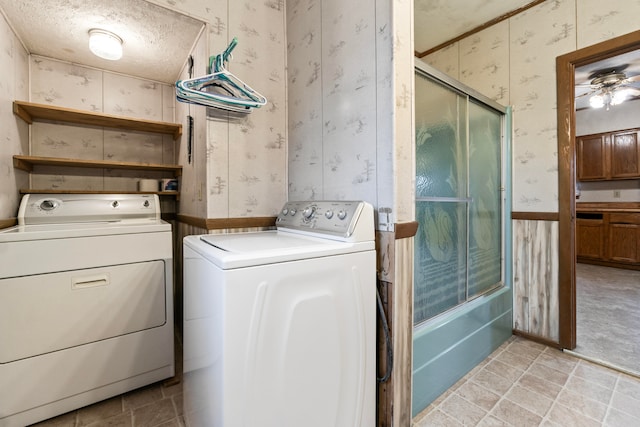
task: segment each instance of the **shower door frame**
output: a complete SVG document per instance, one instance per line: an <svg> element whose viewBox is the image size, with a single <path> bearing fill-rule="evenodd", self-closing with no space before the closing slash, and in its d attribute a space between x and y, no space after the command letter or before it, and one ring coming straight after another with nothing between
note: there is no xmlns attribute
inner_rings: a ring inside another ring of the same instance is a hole
<svg viewBox="0 0 640 427"><path fill-rule="evenodd" d="M424 63L420 60L415 60L415 73L423 75L468 96L501 114L502 118L501 164L502 236L503 251L502 280L503 286L481 295L431 319L415 327L413 337L413 362L412 415L414 416L511 336L513 320L511 224L510 217L511 203L511 108L503 106ZM456 331L463 336L459 339L453 336L451 331Z"/></svg>

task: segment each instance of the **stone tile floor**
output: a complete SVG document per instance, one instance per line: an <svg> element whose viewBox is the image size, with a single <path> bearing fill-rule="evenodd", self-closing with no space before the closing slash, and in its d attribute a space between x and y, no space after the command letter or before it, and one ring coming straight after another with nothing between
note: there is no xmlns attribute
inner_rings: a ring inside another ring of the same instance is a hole
<svg viewBox="0 0 640 427"><path fill-rule="evenodd" d="M185 426L182 408L182 383L177 383L170 385L159 382L65 414L33 425L43 427L108 427L181 427Z"/></svg>
<svg viewBox="0 0 640 427"><path fill-rule="evenodd" d="M413 427L452 426L512 426L581 427L598 426L621 427L640 426L640 379L572 356L555 349L518 337L512 337L479 365L413 419Z"/></svg>
<svg viewBox="0 0 640 427"><path fill-rule="evenodd" d="M583 427L596 426L623 427L640 426L640 379L592 363L522 338L512 337L414 419L413 427L452 426L508 426ZM60 416L37 424L38 427L120 426L127 427L185 427L182 406L182 384L157 383Z"/></svg>

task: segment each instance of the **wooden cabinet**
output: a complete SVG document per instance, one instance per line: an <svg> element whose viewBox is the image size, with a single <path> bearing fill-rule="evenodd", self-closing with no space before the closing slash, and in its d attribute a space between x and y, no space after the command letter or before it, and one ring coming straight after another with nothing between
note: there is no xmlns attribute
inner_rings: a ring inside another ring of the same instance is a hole
<svg viewBox="0 0 640 427"><path fill-rule="evenodd" d="M640 142L638 137L639 129L628 130L577 137L576 144L577 170L577 181L584 181L615 180L622 179L633 179L640 178Z"/></svg>
<svg viewBox="0 0 640 427"><path fill-rule="evenodd" d="M640 213L610 213L608 221L608 258L614 261L634 263L640 263Z"/></svg>
<svg viewBox="0 0 640 427"><path fill-rule="evenodd" d="M604 259L605 241L605 229L604 225L603 214L593 213L588 213L584 214L578 214L576 220L576 252L578 257L600 259Z"/></svg>
<svg viewBox="0 0 640 427"><path fill-rule="evenodd" d="M13 113L29 124L36 120L45 120L70 123L80 125L97 126L132 131L166 134L171 135L175 141L182 135L182 124L137 119L47 105L37 104L19 101L13 101ZM14 167L35 174L34 166L53 166L65 168L86 168L125 169L135 171L159 171L166 172L172 177L180 177L182 172L182 167L174 164L161 164L115 161L77 159L33 156L14 155L13 159ZM109 191L53 190L33 189L21 189L21 193L86 193L111 192ZM178 196L177 192L156 192L162 195Z"/></svg>
<svg viewBox="0 0 640 427"><path fill-rule="evenodd" d="M607 137L604 135L579 137L576 144L577 162L577 178L579 181L592 180L602 180L607 179L607 171L605 165L608 156L607 143Z"/></svg>
<svg viewBox="0 0 640 427"><path fill-rule="evenodd" d="M601 212L589 212L579 211L576 215L576 254L579 262L592 263L640 269L640 212L626 211L617 211L609 209Z"/></svg>

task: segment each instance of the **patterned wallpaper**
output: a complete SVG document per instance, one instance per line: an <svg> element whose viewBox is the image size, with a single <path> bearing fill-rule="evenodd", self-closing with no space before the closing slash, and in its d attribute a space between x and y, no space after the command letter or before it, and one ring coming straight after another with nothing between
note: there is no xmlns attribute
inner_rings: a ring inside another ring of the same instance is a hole
<svg viewBox="0 0 640 427"><path fill-rule="evenodd" d="M28 56L2 15L0 15L0 128L2 132L0 139L0 188L0 219L16 217L20 198L17 189L28 187L28 176L26 172L14 169L12 157L15 154L28 154L28 125L13 115L12 108L12 102L16 99L28 99Z"/></svg>
<svg viewBox="0 0 640 427"><path fill-rule="evenodd" d="M32 55L30 59L31 79L31 102L143 119L173 122L174 111L172 86ZM31 127L31 154L37 156L151 163L175 163L173 136L67 124L57 124L35 121ZM158 172L136 172L123 170L77 169L44 167L31 175L31 188L69 190L95 190L136 191L139 178L159 179L172 177L170 174Z"/></svg>
<svg viewBox="0 0 640 427"><path fill-rule="evenodd" d="M614 0L604 3L594 0L549 0L537 6L458 42L423 59L431 65L504 105L512 105L514 121L513 160L513 211L558 212L557 178L558 162L557 151L556 87L555 58L560 55L640 29L637 16L640 11L640 1Z"/></svg>
<svg viewBox="0 0 640 427"><path fill-rule="evenodd" d="M173 86L35 56L31 57L31 94L13 94L18 83L28 91L29 61L23 52L23 64L17 63L15 47L20 45L7 24L2 20L0 31L8 33L2 40L3 82L0 87L3 92L0 119L25 130L19 139L16 132L14 146L2 145L0 153L0 172L13 180L14 173L22 182L0 194L9 203L3 203L0 217L14 217L19 199L15 188L28 186L26 173L13 171L11 156L19 152L28 153L28 127L17 123L11 111L11 102L17 98L69 107L154 120L177 121L186 126L183 139L174 144L171 138L62 125L35 124L32 128L32 154L79 158L101 158L117 160L178 162L185 167L181 185L181 213L212 218L275 215L287 198L287 161L286 88L284 0L267 0L262 2L221 0L207 1L202 0L172 1L155 0L151 2L209 23L206 34L193 48L196 65L194 77L206 74L209 57L222 51L235 35L240 40L228 65L229 70L268 98L269 103L246 117L233 118L225 114L208 114L207 108L176 103ZM156 173L131 173L127 171L76 170L50 170L43 168L39 174L34 174L30 185L48 188L64 188L134 190L138 178L162 178ZM195 120L194 156L189 164L186 153L187 117L189 113ZM25 147L16 147L21 140Z"/></svg>
<svg viewBox="0 0 640 427"><path fill-rule="evenodd" d="M294 200L311 199L363 199L378 207L394 207L398 180L394 175L396 155L411 158L412 125L411 109L412 63L412 33L411 2L380 0L374 3L362 0L349 2L334 0L292 0L287 2L287 37L289 120L289 198ZM413 181L410 168L406 180ZM405 209L410 217L412 208Z"/></svg>
<svg viewBox="0 0 640 427"><path fill-rule="evenodd" d="M188 114L194 118L195 134L192 163L188 162L185 135L177 152L179 161L184 166L180 206L180 213L210 218L269 216L275 215L287 199L287 177L286 172L287 150L285 0L250 1L216 0L209 1L195 0L174 1L154 0L155 3L195 17L208 23L206 35L197 42L192 52L195 62L194 77L206 75L209 57L224 50L233 37L238 37L238 43L227 66L228 70L268 99L268 104L242 117L235 117L200 106L176 103L176 120L186 127ZM184 69L180 78L188 78Z"/></svg>
<svg viewBox="0 0 640 427"><path fill-rule="evenodd" d="M188 114L194 117L195 133L192 162L187 162L186 138L174 145L147 140L133 144L119 144L120 134L92 135L92 128L68 137L65 125L53 130L45 125L34 125L34 154L48 155L72 153L68 157L92 157L102 150L104 158L149 158L148 148L162 144L163 160L173 156L185 167L181 188L180 211L186 214L214 218L274 215L287 198L356 198L387 206L402 205L401 191L411 194L409 187L398 182L413 181L412 168L397 168L397 158L403 158L412 164L412 26L412 4L410 0L345 3L337 1L303 0L286 2L289 32L286 46L285 0L253 1L152 0L152 2L209 23L205 36L194 45L195 75L205 74L209 56L220 52L235 35L240 39L227 68L269 98L269 104L240 119L214 113L202 107L172 102L171 87L131 89L136 79L50 59L33 57L32 100L77 108L180 122L186 127ZM54 188L67 188L80 185L89 189L112 188L130 189L137 177L121 172L102 177L97 171L84 171L82 176L74 170L63 176L55 172L34 175L37 184ZM411 219L413 202L405 201L399 214Z"/></svg>

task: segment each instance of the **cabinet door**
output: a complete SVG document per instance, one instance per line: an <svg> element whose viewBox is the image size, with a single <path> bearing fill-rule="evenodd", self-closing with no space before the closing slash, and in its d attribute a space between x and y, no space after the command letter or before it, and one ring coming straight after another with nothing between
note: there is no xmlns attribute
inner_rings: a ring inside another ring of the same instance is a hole
<svg viewBox="0 0 640 427"><path fill-rule="evenodd" d="M640 213L630 213L617 212L609 214L608 236L609 256L611 260L629 263L640 263Z"/></svg>
<svg viewBox="0 0 640 427"><path fill-rule="evenodd" d="M598 219L582 219L578 218L576 221L576 251L578 257L601 259L605 259L604 248L605 248L604 239L605 235L604 230L604 222L602 218Z"/></svg>
<svg viewBox="0 0 640 427"><path fill-rule="evenodd" d="M621 224L613 223L608 226L609 234L609 256L611 260L616 261L636 263L640 262L640 252L638 242L640 235L640 225L636 224Z"/></svg>
<svg viewBox="0 0 640 427"><path fill-rule="evenodd" d="M612 134L610 145L611 162L610 169L610 176L612 179L619 178L640 177L640 145L638 139L638 131L631 131Z"/></svg>
<svg viewBox="0 0 640 427"><path fill-rule="evenodd" d="M591 136L580 137L577 142L577 178L579 181L594 180L602 180L607 179L608 172L607 151L607 145L610 138L608 135L589 135Z"/></svg>

